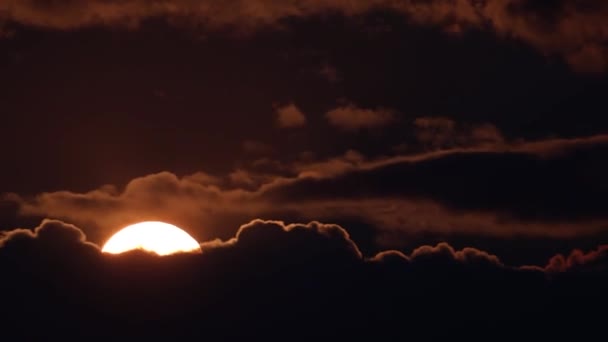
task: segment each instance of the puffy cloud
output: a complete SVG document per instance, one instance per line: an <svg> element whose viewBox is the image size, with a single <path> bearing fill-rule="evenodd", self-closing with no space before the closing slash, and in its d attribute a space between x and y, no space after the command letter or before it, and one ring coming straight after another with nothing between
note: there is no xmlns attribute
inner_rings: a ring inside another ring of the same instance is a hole
<svg viewBox="0 0 608 342"><path fill-rule="evenodd" d="M33 231L18 230L7 233L0 241L0 291L7 295L3 300L5 335L19 334L22 338L66 336L83 338L92 334L147 337L198 338L263 338L276 341L295 331L302 337L335 335L350 338L388 339L486 336L499 330L503 334L560 337L565 331L544 329L550 323L559 324L581 335L581 331L593 335L603 329L603 320L593 317L591 308L605 303L606 269L595 267L584 274L568 269L559 269L559 276L546 277L541 268L515 268L504 265L492 254L473 248L456 249L445 243L434 246L421 246L409 254L393 251L384 251L369 259L363 258L343 227L315 222L307 224L288 224L278 221L254 220L240 227L235 237L227 241L214 241L202 244L203 253L161 257L139 251L117 255L105 255L85 241L83 233L72 225L49 220ZM563 311L579 313L564 318ZM584 256L584 262L598 258Z"/></svg>
<svg viewBox="0 0 608 342"><path fill-rule="evenodd" d="M493 267L502 267L504 266L500 261L497 256L488 253L477 249L468 247L463 249L464 250L457 251L447 243L441 243L435 246L422 246L414 250L409 258L413 262L420 262L424 263L433 262L446 262L454 261L471 265L483 265Z"/></svg>
<svg viewBox="0 0 608 342"><path fill-rule="evenodd" d="M381 127L389 124L395 120L395 115L393 111L384 108L370 109L360 108L352 104L349 104L344 106L338 107L331 110L326 113L326 117L330 124L341 129L348 131L355 131L363 129Z"/></svg>
<svg viewBox="0 0 608 342"><path fill-rule="evenodd" d="M285 106L277 107L277 123L279 127L286 128L290 128L301 127L306 125L306 116L302 112L295 104L292 103Z"/></svg>
<svg viewBox="0 0 608 342"><path fill-rule="evenodd" d="M306 262L316 262L320 260L327 261L347 259L354 260L362 260L363 257L356 244L352 241L344 228L334 224L326 224L314 221L307 224L286 224L281 221L269 221L256 219L240 227L234 238L224 243L215 240L208 244L202 243L203 253L212 253L218 250L237 249L240 253L245 252L259 255L259 259L265 262L271 259L270 263L281 264L285 262L301 265ZM299 261L293 261L295 257Z"/></svg>
<svg viewBox="0 0 608 342"><path fill-rule="evenodd" d="M578 249L573 251L567 257L560 254L553 257L549 262L545 268L549 272L559 272L574 271L587 270L587 271L597 269L604 271L608 270L608 245L601 245L596 250L586 253Z"/></svg>
<svg viewBox="0 0 608 342"><path fill-rule="evenodd" d="M57 250L61 249L77 247L83 247L94 250L97 249L96 245L86 241L86 236L81 230L72 224L68 224L58 220L44 219L39 226L32 230L24 229L17 229L3 233L0 237L0 247L3 252L15 248L23 248L22 244L36 243L35 248L41 249L52 248ZM66 253L69 251L63 250L62 253Z"/></svg>
<svg viewBox="0 0 608 342"><path fill-rule="evenodd" d="M218 226L213 220L219 218L227 218L235 224L254 215L250 210L259 213L259 206L251 200L251 193L240 188L230 189L221 188L217 178L201 173L180 177L167 171L133 179L120 191L114 187L107 186L85 193L78 193L63 191L38 194L33 201L23 201L20 211L24 215L40 215L69 220L76 223L98 227L86 232L96 242L125 225L144 220L155 220L168 221L180 226L191 227L191 233L198 237L204 237L208 234L214 235L219 234L212 228ZM13 200L22 201L18 196L12 195ZM241 207L243 200L247 204Z"/></svg>

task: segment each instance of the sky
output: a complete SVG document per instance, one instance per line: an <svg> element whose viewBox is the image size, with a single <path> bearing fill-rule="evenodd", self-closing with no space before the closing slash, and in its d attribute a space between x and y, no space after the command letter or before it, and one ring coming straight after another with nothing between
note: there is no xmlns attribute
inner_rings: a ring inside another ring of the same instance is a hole
<svg viewBox="0 0 608 342"><path fill-rule="evenodd" d="M570 324L573 335L596 330L590 308L606 302L608 227L608 102L608 2L597 0L274 0L121 0L0 0L0 261L4 293L15 293L7 311L19 334L20 318L31 315L44 332L85 336L105 325L108 333L126 330L136 335L151 320L163 322L153 334L222 335L226 338L292 333L306 325L311 336L330 330L338 336L412 337L417 336L487 338L492 331L536 331L539 335L560 337L568 331L545 331L545 324ZM99 250L115 232L132 223L151 220L169 222L182 228L203 245L201 255L160 258L136 253L110 258ZM159 303L153 310L144 304L151 297ZM49 288L68 299L58 302ZM55 320L75 323L56 327Z"/></svg>

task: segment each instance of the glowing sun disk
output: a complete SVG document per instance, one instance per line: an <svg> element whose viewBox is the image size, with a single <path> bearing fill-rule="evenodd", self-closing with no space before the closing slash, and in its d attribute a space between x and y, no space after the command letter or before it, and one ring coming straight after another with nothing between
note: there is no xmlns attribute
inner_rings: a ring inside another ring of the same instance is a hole
<svg viewBox="0 0 608 342"><path fill-rule="evenodd" d="M113 254L118 254L132 250L140 249L162 255L167 255L182 252L191 252L200 251L200 247L199 243L183 230L178 227L167 223L155 221L148 221L127 226L116 233L106 242L102 249L102 252Z"/></svg>

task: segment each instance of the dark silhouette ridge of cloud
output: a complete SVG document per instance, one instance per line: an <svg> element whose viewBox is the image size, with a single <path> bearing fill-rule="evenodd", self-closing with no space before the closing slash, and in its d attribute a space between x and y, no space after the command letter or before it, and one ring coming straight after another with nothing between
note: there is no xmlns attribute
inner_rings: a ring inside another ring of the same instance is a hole
<svg viewBox="0 0 608 342"><path fill-rule="evenodd" d="M301 337L330 336L385 339L425 337L432 340L450 336L481 340L500 332L502 338L515 335L557 337L572 333L590 337L604 325L589 309L607 302L604 287L608 282L606 270L605 246L580 258L568 268L512 267L502 264L497 257L475 248L456 250L446 243L420 247L409 255L394 251L386 251L364 259L342 226L317 222L287 225L279 221L255 220L242 226L233 240L202 243L203 254L181 254L165 257L138 251L117 255L105 255L84 240L84 234L73 225L47 219L33 231L15 230L0 238L1 292L11 294L3 299L4 333L25 338L63 336L79 337L112 335L150 337L264 338L283 339L285 334L296 333ZM566 324L562 330L546 329L546 324ZM576 316L564 317L563 311L580 313Z"/></svg>
<svg viewBox="0 0 608 342"><path fill-rule="evenodd" d="M595 250L586 253L580 250L573 250L570 255L566 256L560 254L553 257L549 262L545 268L549 272L565 272L575 270L596 270L607 271L607 266L606 262L608 259L608 245L601 245Z"/></svg>
<svg viewBox="0 0 608 342"><path fill-rule="evenodd" d="M45 219L39 226L32 230L24 229L17 229L7 232L3 232L0 236L0 246L4 251L9 250L9 254L12 248L21 249L23 244L33 243L37 244L35 248L60 248L78 246L91 251L99 251L97 246L91 243L86 241L86 235L80 229L73 225L62 222L58 220ZM69 252L64 250L62 253Z"/></svg>
<svg viewBox="0 0 608 342"><path fill-rule="evenodd" d="M210 0L201 1L177 0L146 1L142 0L116 1L87 0L78 2L70 1L48 1L5 1L0 4L0 20L39 27L65 30L98 25L109 26L136 27L140 22L150 18L165 17L171 22L181 25L202 24L214 29L229 27L247 31L263 26L279 25L289 18L306 17L331 13L338 13L348 16L364 15L375 10L387 10L402 14L409 20L421 25L437 26L453 34L471 27L492 30L500 36L517 38L535 47L545 54L560 54L576 69L582 72L592 72L605 71L608 65L608 54L605 44L608 34L608 26L605 20L608 8L605 2L596 0L554 0L542 2L531 0L488 0L476 1L466 0L448 1L444 0L414 1L361 0L353 1L334 0L321 2L311 1L276 2L267 0L237 1L229 5L222 1Z"/></svg>

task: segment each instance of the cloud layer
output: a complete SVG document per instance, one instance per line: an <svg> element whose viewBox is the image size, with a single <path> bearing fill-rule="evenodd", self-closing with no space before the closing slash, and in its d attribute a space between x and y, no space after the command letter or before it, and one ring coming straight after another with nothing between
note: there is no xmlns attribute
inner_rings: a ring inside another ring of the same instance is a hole
<svg viewBox="0 0 608 342"><path fill-rule="evenodd" d="M0 263L3 280L0 289L6 296L3 302L4 334L26 338L57 336L123 336L184 338L188 337L285 339L286 334L296 334L300 338L328 337L386 339L423 337L433 340L449 337L482 340L499 332L501 337L508 338L524 334L528 337L557 337L572 333L582 338L599 332L603 324L590 308L607 303L604 288L607 284L604 247L579 257L566 268L556 269L554 260L547 268L531 267L515 268L504 265L497 257L473 248L456 250L447 244L420 247L408 255L393 251L386 251L365 259L341 226L318 223L286 225L282 222L256 220L242 226L233 240L202 243L203 253L160 257L140 252L102 256L99 249L83 240L84 234L76 227L59 221L47 220L33 231L19 230L7 233L0 240ZM562 326L559 330L545 328L554 324ZM578 313L564 316L563 312Z"/></svg>
<svg viewBox="0 0 608 342"><path fill-rule="evenodd" d="M252 169L240 169L223 178L200 173L179 177L172 173L164 172L133 179L123 190L108 185L84 194L67 191L42 193L32 197L4 194L5 200L17 207L21 217L49 217L66 220L89 227L87 233L96 243L123 226L142 220L163 220L185 227L198 239L226 238L235 233L233 228L242 222L257 218L300 220L356 221L371 227L377 243L398 247L401 240L417 234L432 233L477 234L510 238L517 236L563 238L590 236L604 232L608 221L604 199L608 196L605 176L608 166L604 158L608 141L604 135L591 138L487 145L481 147L455 148L414 155L407 155L370 160L353 150L343 156L320 162L302 162L280 165L283 173L260 173Z"/></svg>
<svg viewBox="0 0 608 342"><path fill-rule="evenodd" d="M468 28L490 29L502 37L514 37L524 41L546 54L560 54L576 69L587 72L607 70L608 61L605 43L608 38L608 25L605 20L608 10L608 4L599 0L553 0L540 3L533 0L484 0L480 1L464 0L449 1L445 0L415 1L368 0L345 1L341 0L323 1L280 1L264 0L225 2L214 0L197 1L187 0L169 0L147 1L142 0L112 1L91 0L83 1L59 1L47 2L20 0L9 0L0 4L0 20L47 28L70 29L98 25L133 26L148 18L165 17L179 25L202 24L212 28L224 28L229 27L248 30L262 26L277 25L289 18L314 16L329 13L339 13L346 16L362 15L375 10L388 10L402 14L409 20L419 24L439 27L451 32L460 32Z"/></svg>

